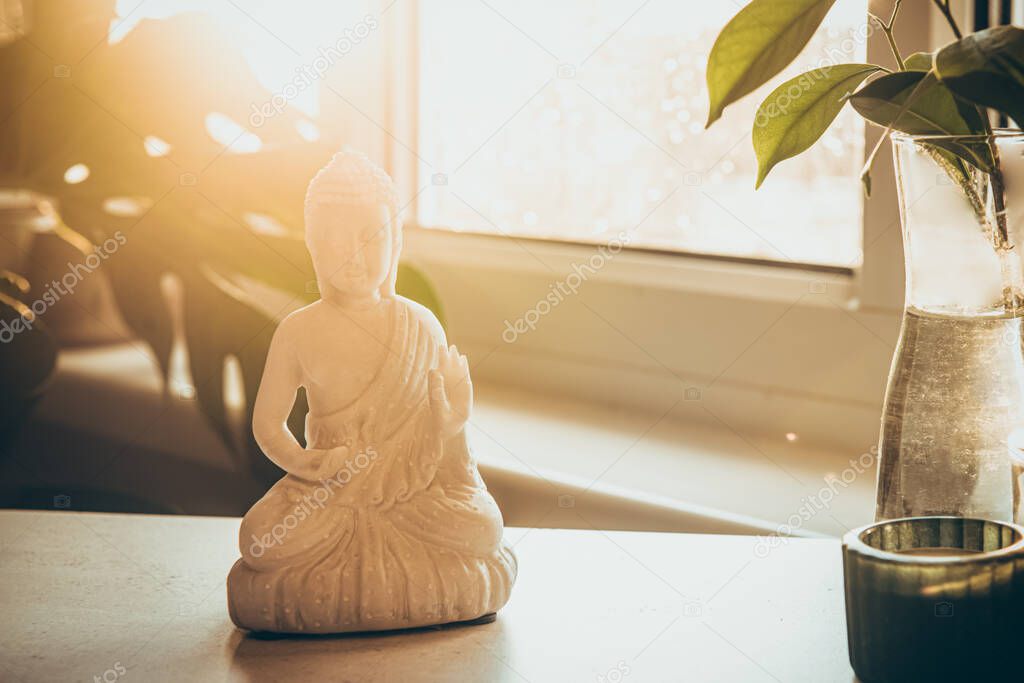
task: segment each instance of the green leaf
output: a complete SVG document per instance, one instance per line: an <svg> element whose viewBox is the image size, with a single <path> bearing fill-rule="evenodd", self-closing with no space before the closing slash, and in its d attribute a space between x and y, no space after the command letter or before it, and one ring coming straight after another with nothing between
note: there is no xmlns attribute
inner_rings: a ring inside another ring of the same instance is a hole
<svg viewBox="0 0 1024 683"><path fill-rule="evenodd" d="M944 47L935 55L935 70L938 78L956 95L976 104L995 109L1008 115L1019 125L1024 125L1024 29L1012 26L1000 26L974 33Z"/></svg>
<svg viewBox="0 0 1024 683"><path fill-rule="evenodd" d="M850 97L851 104L863 117L880 126L893 128L912 135L969 135L978 133L983 130L980 119L967 121L958 107L951 92L936 81L932 74L916 71L903 71L884 75L874 80ZM909 97L920 86L913 101L901 115L901 110Z"/></svg>
<svg viewBox="0 0 1024 683"><path fill-rule="evenodd" d="M860 115L877 125L913 135L932 136L960 136L983 135L985 130L982 119L975 109L957 100L951 92L936 79L933 72L905 71L884 75L870 82L850 97L851 104ZM949 140L934 138L927 143L945 150L983 170L990 171L994 165L989 148L983 141ZM914 99L907 105L910 95L914 93Z"/></svg>
<svg viewBox="0 0 1024 683"><path fill-rule="evenodd" d="M753 132L753 144L759 165L756 187L760 187L765 177L775 165L808 149L832 123L846 102L847 96L869 76L881 70L878 66L867 64L841 64L808 71L780 85L761 104L756 114Z"/></svg>
<svg viewBox="0 0 1024 683"><path fill-rule="evenodd" d="M726 25L718 36L709 55L706 75L710 101L710 108L707 127L720 117L725 107L764 84L794 60L810 39L836 0L753 0Z"/></svg>
<svg viewBox="0 0 1024 683"><path fill-rule="evenodd" d="M916 52L905 58L904 63L907 70L926 72L932 69L933 53L927 52Z"/></svg>
<svg viewBox="0 0 1024 683"><path fill-rule="evenodd" d="M405 262L400 262L398 268L396 286L397 293L426 307L437 317L443 328L447 328L440 298L432 284L418 268Z"/></svg>

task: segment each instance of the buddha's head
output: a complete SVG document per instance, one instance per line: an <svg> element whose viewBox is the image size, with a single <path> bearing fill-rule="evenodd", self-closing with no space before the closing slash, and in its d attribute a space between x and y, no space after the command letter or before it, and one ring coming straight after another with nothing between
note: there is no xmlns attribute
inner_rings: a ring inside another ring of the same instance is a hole
<svg viewBox="0 0 1024 683"><path fill-rule="evenodd" d="M305 227L306 243L312 257L321 294L324 298L351 299L393 295L398 258L401 247L401 234L395 186L388 174L360 153L339 152L317 173L308 186L305 201Z"/></svg>

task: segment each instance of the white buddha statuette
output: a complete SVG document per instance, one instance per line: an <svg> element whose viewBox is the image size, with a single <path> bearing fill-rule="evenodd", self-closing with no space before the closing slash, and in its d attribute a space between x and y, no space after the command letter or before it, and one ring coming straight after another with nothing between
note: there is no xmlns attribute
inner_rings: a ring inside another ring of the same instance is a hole
<svg viewBox="0 0 1024 683"><path fill-rule="evenodd" d="M467 359L446 343L444 330L429 309L395 294L396 269L402 242L395 189L388 175L362 155L340 152L311 180L305 200L306 242L312 256L322 299L284 318L274 335L254 409L253 434L266 455L288 473L243 517L240 533L241 555L227 579L229 613L235 624L249 630L294 633L331 633L398 629L481 619L493 614L507 602L517 572L512 549L502 541L502 515L481 479L468 449L464 428L473 402ZM306 448L301 447L285 425L300 385L307 393Z"/></svg>

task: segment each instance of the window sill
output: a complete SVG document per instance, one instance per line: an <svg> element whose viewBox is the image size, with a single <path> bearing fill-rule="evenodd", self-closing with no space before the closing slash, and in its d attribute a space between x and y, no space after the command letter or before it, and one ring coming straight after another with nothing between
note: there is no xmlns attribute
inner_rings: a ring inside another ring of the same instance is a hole
<svg viewBox="0 0 1024 683"><path fill-rule="evenodd" d="M528 516L513 508L516 524L543 527L607 528L731 532L716 524L750 527L733 533L791 532L797 535L838 535L873 519L875 464L869 453L858 463L862 454L786 440L783 435L769 437L743 433L726 426L679 420L674 415L621 410L573 399L544 396L500 385L477 383L475 408L469 429L472 446L490 485L500 499L502 480L512 474L533 477L537 484ZM601 496L645 504L649 509L633 511L626 504L611 523L599 510ZM705 528L695 528L703 515Z"/></svg>
<svg viewBox="0 0 1024 683"><path fill-rule="evenodd" d="M790 303L799 296L807 305L856 308L857 276L853 269L780 262L759 262L755 259L748 259L625 248L601 260L599 268L601 280L605 282L670 291L693 292L758 300ZM550 276L556 279L566 279L575 266L584 267L599 251L600 245L414 227L406 227L403 254L411 263L423 266L472 264L478 267Z"/></svg>

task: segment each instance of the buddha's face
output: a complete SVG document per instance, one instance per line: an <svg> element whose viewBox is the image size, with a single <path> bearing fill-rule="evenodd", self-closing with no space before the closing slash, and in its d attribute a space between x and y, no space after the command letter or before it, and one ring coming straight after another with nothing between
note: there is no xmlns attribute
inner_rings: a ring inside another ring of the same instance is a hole
<svg viewBox="0 0 1024 683"><path fill-rule="evenodd" d="M383 204L344 206L326 204L313 206L307 215L307 241L318 278L341 292L354 296L371 295L379 290L388 275L392 260L392 238L388 207Z"/></svg>

